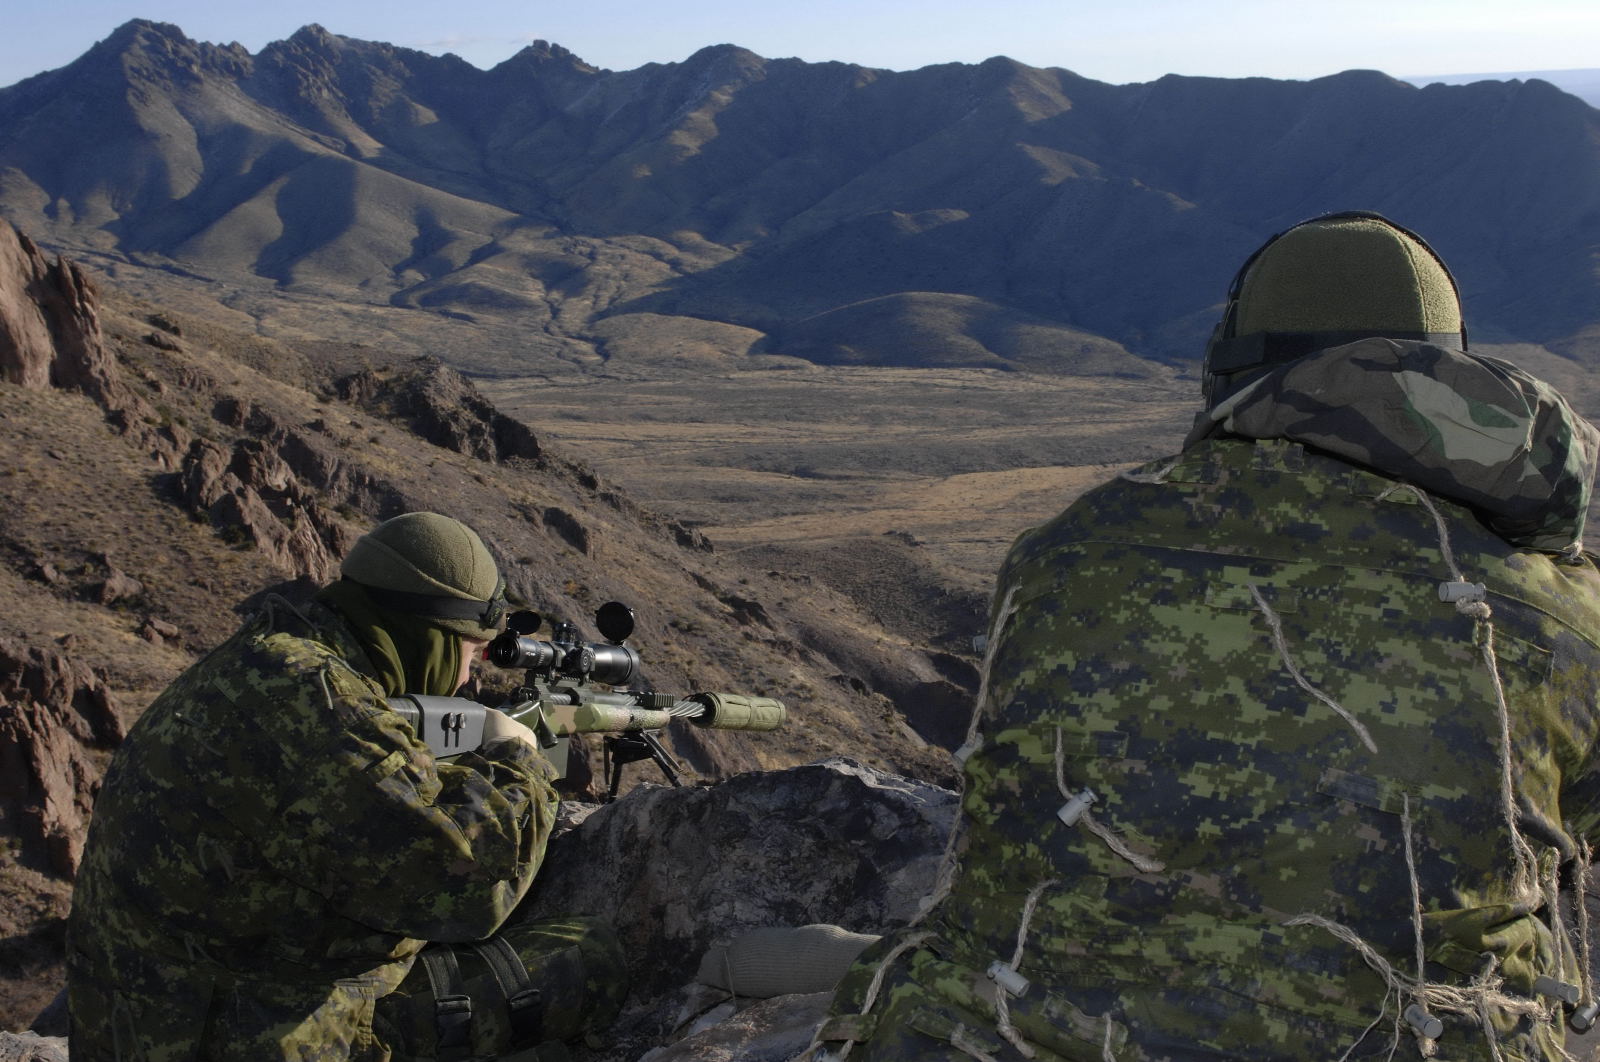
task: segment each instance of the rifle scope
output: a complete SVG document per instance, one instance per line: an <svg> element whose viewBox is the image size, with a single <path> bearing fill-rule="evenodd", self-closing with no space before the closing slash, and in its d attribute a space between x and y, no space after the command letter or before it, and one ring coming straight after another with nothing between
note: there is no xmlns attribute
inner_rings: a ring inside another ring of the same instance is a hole
<svg viewBox="0 0 1600 1062"><path fill-rule="evenodd" d="M632 613L623 606L611 603L603 607L602 634L612 639L611 644L580 642L576 627L567 623L556 623L549 642L526 636L538 629L541 620L536 613L520 612L512 615L508 630L490 642L486 655L489 661L500 668L523 669L551 678L562 677L626 687L638 678L642 660L634 650L619 643L632 629ZM619 613L604 610L620 610L627 613L625 630Z"/></svg>

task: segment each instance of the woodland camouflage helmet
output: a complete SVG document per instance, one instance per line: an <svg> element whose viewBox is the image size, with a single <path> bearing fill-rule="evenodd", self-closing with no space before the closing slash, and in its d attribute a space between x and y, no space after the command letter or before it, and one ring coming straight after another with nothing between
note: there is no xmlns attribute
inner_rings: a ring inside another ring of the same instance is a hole
<svg viewBox="0 0 1600 1062"><path fill-rule="evenodd" d="M1376 213L1343 211L1312 218L1272 237L1245 262L1230 285L1227 306L1207 348L1203 367L1206 405L1211 408L1273 365L1293 361L1318 350L1371 337L1424 341L1465 351L1466 339L1456 282L1440 258L1419 236Z"/></svg>
<svg viewBox="0 0 1600 1062"><path fill-rule="evenodd" d="M361 537L343 561L340 574L361 586L373 603L384 609L416 617L444 631L480 639L494 638L506 607L504 584L493 558L479 536L467 525L438 513L416 512L394 517Z"/></svg>

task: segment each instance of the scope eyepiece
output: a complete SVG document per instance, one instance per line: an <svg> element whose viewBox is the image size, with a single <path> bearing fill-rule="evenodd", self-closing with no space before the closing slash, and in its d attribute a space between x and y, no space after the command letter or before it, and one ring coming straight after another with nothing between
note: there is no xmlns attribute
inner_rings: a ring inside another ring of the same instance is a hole
<svg viewBox="0 0 1600 1062"><path fill-rule="evenodd" d="M553 643L507 632L491 641L486 652L487 659L496 666L509 669L545 670L559 665L564 655L560 647Z"/></svg>

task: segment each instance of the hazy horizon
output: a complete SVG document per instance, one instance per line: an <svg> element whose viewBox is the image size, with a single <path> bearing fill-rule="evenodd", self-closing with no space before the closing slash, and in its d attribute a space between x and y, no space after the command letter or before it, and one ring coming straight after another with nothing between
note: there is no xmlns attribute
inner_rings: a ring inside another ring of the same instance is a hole
<svg viewBox="0 0 1600 1062"><path fill-rule="evenodd" d="M1497 0L1348 0L1335 10L1296 10L1290 17L1272 0L1241 0L1213 7L1182 0L1131 0L1111 8L1078 0L998 0L980 9L954 0L816 0L800 9L746 5L735 0L682 0L668 7L644 0L593 0L583 5L553 5L516 0L464 0L453 5L388 5L369 0L287 0L258 8L182 0L63 0L51 5L14 5L0 49L0 88L68 64L133 17L175 24L192 39L220 44L237 41L253 53L313 22L338 35L387 43L437 54L451 53L482 69L492 68L536 39L558 44L601 69L626 70L654 62L679 62L708 44L733 43L771 59L790 58L905 70L943 63L975 63L1000 54L1034 67L1059 67L1110 84L1149 81L1170 73L1206 77L1310 79L1353 69L1377 69L1407 82L1559 74L1595 70L1600 29L1600 6L1581 0L1530 0L1509 14ZM1419 56L1428 56L1431 69L1418 72Z"/></svg>

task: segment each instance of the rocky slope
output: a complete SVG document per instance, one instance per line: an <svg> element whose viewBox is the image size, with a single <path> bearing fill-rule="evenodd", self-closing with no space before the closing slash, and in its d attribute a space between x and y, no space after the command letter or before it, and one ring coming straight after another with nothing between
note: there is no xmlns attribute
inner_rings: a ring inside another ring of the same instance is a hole
<svg viewBox="0 0 1600 1062"><path fill-rule="evenodd" d="M624 73L596 69L560 47L539 42L492 70L308 27L255 53L191 41L175 26L131 21L72 64L0 91L0 213L56 244L165 272L144 279L228 303L284 333L310 328L309 305L322 305L321 334L428 344L461 367L512 374L558 362L636 366L705 356L738 362L794 355L827 363L1038 366L1069 372L1142 374L1145 359L1197 356L1232 267L1270 233L1320 210L1381 209L1430 237L1461 277L1474 333L1594 357L1600 337L1600 112L1542 81L1415 87L1366 70L1304 82L1169 77L1120 87L1000 58L896 73L841 64L766 59L728 44ZM476 331L440 332L440 321L469 322Z"/></svg>
<svg viewBox="0 0 1600 1062"><path fill-rule="evenodd" d="M0 864L0 1027L25 1021L59 981L60 923L96 782L110 751L150 698L182 667L224 637L267 589L300 597L331 576L352 539L381 519L413 508L450 512L474 524L497 554L514 598L585 629L596 605L617 598L636 607L647 680L662 690L728 689L776 696L790 705L793 723L773 736L729 735L684 728L667 734L668 745L704 780L842 753L903 773L949 779L948 758L913 728L942 739L941 713L963 703L971 669L951 668L948 652L919 648L884 630L840 594L728 556L694 530L640 506L589 470L544 446L530 427L502 416L461 377L435 361L380 364L371 349L310 354L107 293L70 261L49 261L29 240L0 225L0 447L9 455L0 479L0 842L9 854Z"/></svg>

